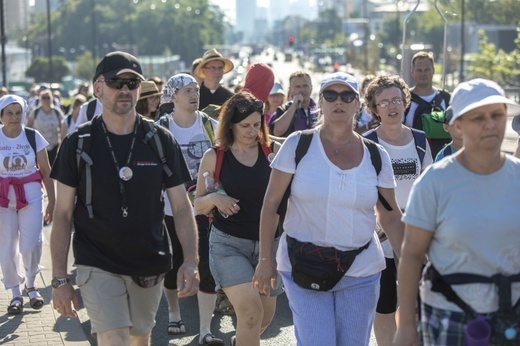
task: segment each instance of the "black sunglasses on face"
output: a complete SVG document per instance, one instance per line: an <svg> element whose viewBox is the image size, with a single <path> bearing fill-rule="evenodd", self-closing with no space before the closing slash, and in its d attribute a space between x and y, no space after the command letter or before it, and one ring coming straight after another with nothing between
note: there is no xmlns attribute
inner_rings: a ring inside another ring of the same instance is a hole
<svg viewBox="0 0 520 346"><path fill-rule="evenodd" d="M237 103L236 108L238 112L244 114L250 111L257 111L261 113L263 112L264 103L262 101L258 100L259 101L249 102L245 101Z"/></svg>
<svg viewBox="0 0 520 346"><path fill-rule="evenodd" d="M343 102L347 103L351 103L352 102L357 98L357 94L353 92L344 91L344 92L339 93L333 90L324 90L322 94L324 99L328 102L335 102L338 97L339 96Z"/></svg>
<svg viewBox="0 0 520 346"><path fill-rule="evenodd" d="M120 90L122 89L125 84L127 86L129 90L134 90L138 88L141 82L141 80L137 79L108 79L104 81L100 81L100 82L104 82L107 86L113 89Z"/></svg>

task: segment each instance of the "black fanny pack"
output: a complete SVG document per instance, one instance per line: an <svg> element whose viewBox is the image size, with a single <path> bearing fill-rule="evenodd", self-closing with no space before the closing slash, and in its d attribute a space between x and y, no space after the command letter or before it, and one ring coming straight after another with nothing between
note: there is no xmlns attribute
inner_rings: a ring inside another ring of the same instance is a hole
<svg viewBox="0 0 520 346"><path fill-rule="evenodd" d="M292 278L296 284L303 288L319 291L327 291L333 288L341 279L352 265L357 255L369 247L370 241L362 247L351 251L342 251L332 247L324 247L318 246L310 242L301 242L287 235L286 237L289 259L292 266Z"/></svg>
<svg viewBox="0 0 520 346"><path fill-rule="evenodd" d="M165 277L165 273L161 274L152 276L133 276L131 277L134 282L139 286L143 288L149 288L154 286L158 284Z"/></svg>

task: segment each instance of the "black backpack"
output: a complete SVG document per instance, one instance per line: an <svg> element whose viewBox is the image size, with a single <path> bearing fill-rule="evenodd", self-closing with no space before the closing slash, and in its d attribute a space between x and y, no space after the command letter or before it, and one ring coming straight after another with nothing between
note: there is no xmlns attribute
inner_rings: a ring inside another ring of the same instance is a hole
<svg viewBox="0 0 520 346"><path fill-rule="evenodd" d="M93 123L100 120L101 116L97 116L92 119L92 122L87 122L78 126L78 140L76 152L76 161L79 174L85 170L86 186L86 198L85 202L89 216L89 218L93 218L92 197L92 184L91 167L94 163L89 154L90 154L92 143L92 133L94 128ZM162 144L159 137L157 130L154 125L153 121L147 119L142 116L138 115L140 118L141 126L144 126L145 136L141 139L145 144L149 143L153 149L153 150L162 163L163 169L169 178L173 173L167 165Z"/></svg>
<svg viewBox="0 0 520 346"><path fill-rule="evenodd" d="M25 133L30 145L33 150L35 154L35 162L37 165L37 157L36 138L36 133L34 129L33 128L25 127L24 129Z"/></svg>

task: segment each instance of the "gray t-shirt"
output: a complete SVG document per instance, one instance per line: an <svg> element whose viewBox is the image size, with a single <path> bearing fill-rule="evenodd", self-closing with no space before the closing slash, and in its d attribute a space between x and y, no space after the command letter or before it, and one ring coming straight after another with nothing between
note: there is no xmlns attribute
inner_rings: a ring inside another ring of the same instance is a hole
<svg viewBox="0 0 520 346"><path fill-rule="evenodd" d="M479 175L466 170L452 155L429 167L413 186L403 219L405 223L434 232L432 239L427 252L428 258L440 274L470 273L488 276L499 273L509 275L520 273L520 230L518 221L520 202L520 160L508 155L504 164L498 171L491 174ZM492 312L498 310L498 297L496 285L479 283L452 286L458 295L479 313ZM447 301L442 294L431 292L429 280L421 284L421 297L424 303L438 308L455 311L461 311L456 305ZM514 304L520 298L520 283L513 283L512 300Z"/></svg>

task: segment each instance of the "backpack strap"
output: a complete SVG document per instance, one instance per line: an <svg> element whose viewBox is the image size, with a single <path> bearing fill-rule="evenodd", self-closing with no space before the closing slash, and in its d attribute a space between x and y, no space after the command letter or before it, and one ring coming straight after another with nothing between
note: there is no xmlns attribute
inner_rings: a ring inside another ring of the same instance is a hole
<svg viewBox="0 0 520 346"><path fill-rule="evenodd" d="M94 115L97 104L97 99L94 98L94 99L88 102L86 113L87 120L89 120L89 121L93 119Z"/></svg>
<svg viewBox="0 0 520 346"><path fill-rule="evenodd" d="M154 125L153 121L145 119L144 117L140 116L140 120L144 123L145 129L145 135L142 140L145 144L149 142L157 156L158 156L162 164L164 172L166 173L167 177L172 177L173 173L166 163L163 147L159 137L157 129ZM150 139L154 139L151 142ZM148 130L146 133L146 129Z"/></svg>
<svg viewBox="0 0 520 346"><path fill-rule="evenodd" d="M36 133L34 129L32 128L24 127L24 129L25 133L30 145L33 150L35 154L35 162L37 165L37 157L36 138Z"/></svg>
<svg viewBox="0 0 520 346"><path fill-rule="evenodd" d="M369 150L371 162L378 176L381 171L382 167L382 162L381 155L377 146L374 141L367 138L363 137L363 141L365 145ZM393 209L388 202L378 190L378 198L379 200L387 211L392 211Z"/></svg>
<svg viewBox="0 0 520 346"><path fill-rule="evenodd" d="M301 131L301 133L297 146L295 150L295 156L296 168L303 157L304 157L308 150L310 146L313 137L314 129L307 129L309 130L305 130Z"/></svg>
<svg viewBox="0 0 520 346"><path fill-rule="evenodd" d="M205 113L204 112L200 112L201 114L203 124L203 128L205 133L209 139L212 145L213 144L215 143L215 136L213 126L209 116Z"/></svg>
<svg viewBox="0 0 520 346"><path fill-rule="evenodd" d="M93 164L93 160L89 155L92 143L92 123L87 122L78 127L78 139L76 153L76 161L77 165L78 173L81 174L83 165L85 167L86 191L85 202L89 217L91 219L95 216L93 215L92 198L92 182L91 167ZM84 163L82 166L82 162Z"/></svg>
<svg viewBox="0 0 520 346"><path fill-rule="evenodd" d="M426 151L426 136L424 132L413 128L410 128L412 132L415 145L416 149L418 155L422 166L423 164L424 159Z"/></svg>
<svg viewBox="0 0 520 346"><path fill-rule="evenodd" d="M220 181L220 173L222 166L224 155L225 151L218 147L213 147L213 148L216 152L216 161L214 175L214 180L216 181Z"/></svg>

